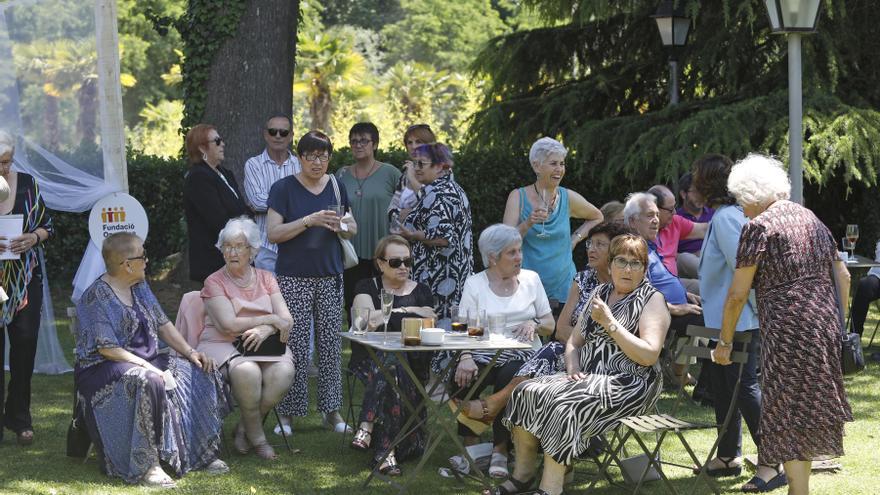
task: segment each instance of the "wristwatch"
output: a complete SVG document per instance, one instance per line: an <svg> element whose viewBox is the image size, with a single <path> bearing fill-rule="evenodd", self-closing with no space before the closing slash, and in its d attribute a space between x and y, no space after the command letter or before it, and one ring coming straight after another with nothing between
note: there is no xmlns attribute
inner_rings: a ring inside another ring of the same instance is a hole
<svg viewBox="0 0 880 495"><path fill-rule="evenodd" d="M607 332L608 334L612 334L618 331L618 326L613 322L612 322L608 325Z"/></svg>

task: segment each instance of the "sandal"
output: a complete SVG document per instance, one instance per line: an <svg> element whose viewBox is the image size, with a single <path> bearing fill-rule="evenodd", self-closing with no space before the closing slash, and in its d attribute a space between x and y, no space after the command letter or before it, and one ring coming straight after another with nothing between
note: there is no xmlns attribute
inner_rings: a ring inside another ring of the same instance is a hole
<svg viewBox="0 0 880 495"><path fill-rule="evenodd" d="M357 450L364 451L368 450L371 442L371 431L366 430L365 428L359 427L355 434L353 439L350 445L351 448Z"/></svg>
<svg viewBox="0 0 880 495"><path fill-rule="evenodd" d="M490 464L488 472L489 476L496 479L504 479L509 477L508 462L508 457L498 452L493 452L491 456Z"/></svg>
<svg viewBox="0 0 880 495"><path fill-rule="evenodd" d="M233 438L233 446L236 451L241 454L246 454L249 452L251 445L247 438L245 430L242 423L238 423L235 430Z"/></svg>
<svg viewBox="0 0 880 495"><path fill-rule="evenodd" d="M757 474L744 485L742 486L741 491L747 493L757 493L770 491L788 484L786 475L784 471L774 466L763 464L758 465L772 468L777 474L767 482L757 476Z"/></svg>
<svg viewBox="0 0 880 495"><path fill-rule="evenodd" d="M17 441L18 445L23 446L28 446L32 444L34 439L34 431L30 429L26 429L21 431L17 433Z"/></svg>
<svg viewBox="0 0 880 495"><path fill-rule="evenodd" d="M351 433L353 432L352 428L340 419L340 421L335 423L331 423L331 415L325 414L322 421L322 425L326 428L337 433L344 434Z"/></svg>
<svg viewBox="0 0 880 495"><path fill-rule="evenodd" d="M140 482L141 486L156 488L174 488L177 486L175 481L157 465L155 468L151 468L142 478Z"/></svg>
<svg viewBox="0 0 880 495"><path fill-rule="evenodd" d="M254 451L257 456L265 460L276 460L278 457L271 445L267 443L261 443L263 444L254 445Z"/></svg>
<svg viewBox="0 0 880 495"><path fill-rule="evenodd" d="M388 454L384 461L381 465L378 470L381 474L386 476L393 477L400 476L402 472L396 460L394 453L393 452ZM374 459L374 463L378 463L380 459Z"/></svg>
<svg viewBox="0 0 880 495"><path fill-rule="evenodd" d="M535 483L535 479L534 477L526 481L520 481L510 476L506 481L490 490L483 490L482 495L516 495L530 493L532 492L532 487ZM511 489L507 488L504 483L509 483L515 488Z"/></svg>
<svg viewBox="0 0 880 495"><path fill-rule="evenodd" d="M489 428L495 418L484 416L480 419L476 419L468 416L464 410L459 413L461 401L460 399L450 399L447 403L449 407L454 413L458 412L457 419L457 421L468 427L477 437ZM485 411L486 411L485 406L483 406Z"/></svg>
<svg viewBox="0 0 880 495"><path fill-rule="evenodd" d="M739 476L742 471L742 465L740 464L733 465L737 458L735 457L728 458L725 460L721 457L716 457L717 460L724 464L724 467L711 469L705 466L707 475L714 478L732 476ZM694 467L692 471L694 475L699 475L702 468Z"/></svg>

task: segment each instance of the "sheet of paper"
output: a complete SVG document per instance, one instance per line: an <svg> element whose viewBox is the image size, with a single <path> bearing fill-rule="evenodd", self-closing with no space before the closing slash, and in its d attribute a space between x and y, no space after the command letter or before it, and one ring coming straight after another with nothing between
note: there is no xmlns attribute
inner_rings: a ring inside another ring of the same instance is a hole
<svg viewBox="0 0 880 495"><path fill-rule="evenodd" d="M23 214L13 214L11 215L0 215L0 236L6 237L6 241L0 241L8 245L9 241L10 240L21 235L23 226ZM16 260L20 258L20 255L12 253L8 248L1 253L0 254L0 260Z"/></svg>

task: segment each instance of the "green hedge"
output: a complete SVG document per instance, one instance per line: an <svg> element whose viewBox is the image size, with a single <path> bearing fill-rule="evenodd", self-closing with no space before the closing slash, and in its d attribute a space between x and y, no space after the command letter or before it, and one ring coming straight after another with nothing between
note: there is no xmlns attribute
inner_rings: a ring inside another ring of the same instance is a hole
<svg viewBox="0 0 880 495"><path fill-rule="evenodd" d="M146 248L154 261L149 268L154 271L160 268L159 261L183 248L186 234L182 202L182 185L187 166L183 160L169 160L137 154L129 154L128 161L130 193L142 203L147 212L151 226ZM505 149L490 151L464 151L456 154L455 177L467 193L471 203L475 236L487 226L501 221L507 196L513 188L530 183L535 179L524 150ZM847 223L860 224L861 236L857 249L860 254L873 257L873 247L880 234L880 199L875 190L856 183L849 189L839 180L833 179L821 190L811 183L804 184L807 203L820 219L827 224L838 240L842 237ZM56 213L55 218L59 239L49 245L47 252L50 275L70 279L76 269L88 239L87 214ZM623 182L601 190L590 176L570 173L564 180L564 185L581 193L596 206L613 199L622 200L629 191L645 189L651 185L650 176L643 184ZM407 158L403 149L377 153L377 159L399 166ZM352 162L350 149L344 148L335 152L331 161L330 171ZM575 256L579 267L584 263L584 251L579 249ZM587 167L573 166L569 170L583 170ZM479 255L474 259L479 268Z"/></svg>

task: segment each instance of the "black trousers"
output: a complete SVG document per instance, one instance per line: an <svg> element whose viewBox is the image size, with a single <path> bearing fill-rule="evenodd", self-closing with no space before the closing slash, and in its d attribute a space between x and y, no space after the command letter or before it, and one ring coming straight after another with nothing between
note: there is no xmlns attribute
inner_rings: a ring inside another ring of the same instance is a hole
<svg viewBox="0 0 880 495"><path fill-rule="evenodd" d="M739 392L734 399L733 390L736 384L738 364L723 366L707 361L703 366L709 366L717 425L722 424L732 400L737 401L726 433L721 437L717 453L717 457L737 457L741 456L742 418L746 421L752 438L760 454L761 438L759 426L761 411L761 393L758 382L757 371L757 363L760 344L759 330L749 330L752 336L749 358L743 368ZM718 342L712 341L709 347L714 348ZM736 350L742 350L741 345L735 344Z"/></svg>
<svg viewBox="0 0 880 495"><path fill-rule="evenodd" d="M0 424L17 433L32 428L32 420L30 412L31 386L40 322L43 295L42 288L42 278L39 267L35 267L35 272L27 288L28 305L16 314L10 324L0 331L0 403L6 402L0 412ZM3 352L6 343L5 338L8 333L9 341L9 378L8 390L5 390L5 377Z"/></svg>
<svg viewBox="0 0 880 495"><path fill-rule="evenodd" d="M867 276L859 280L853 299L851 310L852 331L862 336L864 329L864 325L869 308L870 303L875 300L880 299L880 278L873 276Z"/></svg>
<svg viewBox="0 0 880 495"><path fill-rule="evenodd" d="M343 271L344 307L346 320L351 319L351 309L355 295L354 290L355 286L360 280L373 277L378 274L372 259L359 259L358 264Z"/></svg>
<svg viewBox="0 0 880 495"><path fill-rule="evenodd" d="M478 399L481 392L487 387L491 385L496 393L508 385L525 362L518 360L508 362L501 366L496 366L491 369L478 388L473 391L472 399ZM499 414L494 420L493 425L493 444L497 446L503 444L510 445L511 435L510 431L503 425L501 419L503 415ZM453 381L450 386L453 398L464 398L471 386L460 387ZM460 436L477 436L471 429L460 423L458 425L458 432ZM485 365L478 365L480 375Z"/></svg>

